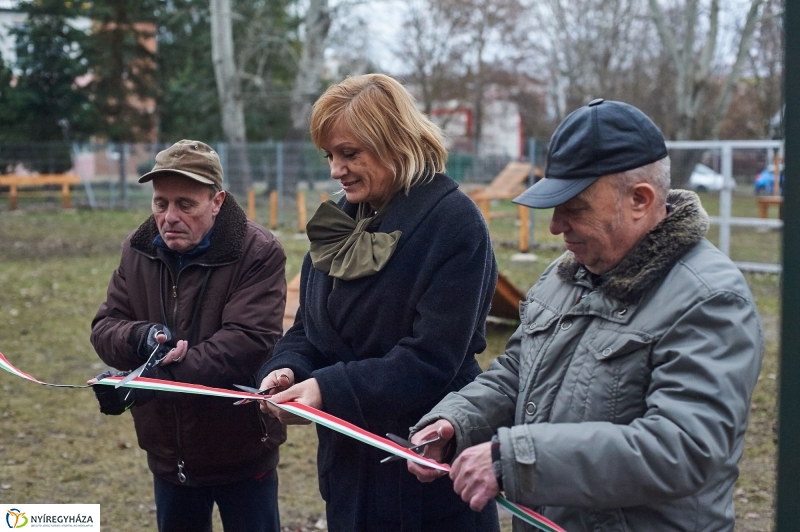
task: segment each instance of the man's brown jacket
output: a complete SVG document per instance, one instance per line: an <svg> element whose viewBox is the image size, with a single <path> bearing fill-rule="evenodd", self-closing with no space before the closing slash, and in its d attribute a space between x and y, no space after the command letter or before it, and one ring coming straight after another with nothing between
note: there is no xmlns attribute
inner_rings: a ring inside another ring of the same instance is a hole
<svg viewBox="0 0 800 532"><path fill-rule="evenodd" d="M272 234L248 220L231 195L227 196L215 221L208 249L190 261L180 272L173 271L168 253L152 244L158 232L152 216L126 238L119 267L112 275L107 295L92 324L91 341L103 362L121 370L131 370L144 363L136 353L137 331L151 323L165 324L177 340L187 340L190 348L183 362L161 366L149 377L229 389L235 384L254 385L253 375L271 355L273 347L281 334L286 292L284 251ZM262 417L255 403L235 407L228 399L156 391L156 398L132 409L139 445L147 452L149 466L155 475L179 484L183 474L187 485L219 485L254 477L276 468L278 460L278 447L285 439L285 430L273 419Z"/></svg>

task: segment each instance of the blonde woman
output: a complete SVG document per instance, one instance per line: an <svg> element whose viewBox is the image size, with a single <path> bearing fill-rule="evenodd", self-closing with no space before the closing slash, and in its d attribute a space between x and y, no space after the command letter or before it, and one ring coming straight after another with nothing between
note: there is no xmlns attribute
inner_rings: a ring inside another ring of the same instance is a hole
<svg viewBox="0 0 800 532"><path fill-rule="evenodd" d="M457 390L473 380L481 371L473 355L485 349L485 321L498 274L487 228L475 205L444 172L446 157L440 130L415 108L413 98L401 84L386 75L372 74L347 79L329 88L315 104L311 118L311 137L330 163L331 177L340 183L345 198L323 204L307 225L311 248L302 265L300 306L295 323L276 347L272 358L258 373L262 387L282 386L275 401L297 401L319 408L379 435L391 433L408 438L409 427L449 392ZM320 491L326 503L329 531L498 531L496 508L491 504L478 514L455 494L448 477L423 485L407 471L405 461L380 464L385 453L319 426L318 466ZM306 422L266 404L261 407L286 424Z"/></svg>

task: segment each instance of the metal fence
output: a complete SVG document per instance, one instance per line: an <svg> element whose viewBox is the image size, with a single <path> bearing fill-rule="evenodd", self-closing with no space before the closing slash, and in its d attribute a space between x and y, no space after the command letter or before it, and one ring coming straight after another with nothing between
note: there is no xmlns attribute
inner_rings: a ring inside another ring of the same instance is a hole
<svg viewBox="0 0 800 532"><path fill-rule="evenodd" d="M0 143L0 174L43 174L76 173L84 183L84 194L76 195L74 203L79 206L88 206L92 208L143 208L149 204L149 187L139 185L137 181L139 176L151 170L157 153L170 145L162 143L78 143ZM238 144L226 143L208 143L219 153L225 176L224 187L241 198L251 189L259 192L276 190L281 203L299 189L314 189L331 190L338 187L330 177L328 166L321 152L311 142L270 141L272 142ZM471 154L455 152L450 154L448 162L448 174L458 181L466 183L487 183L513 158L500 156L475 157Z"/></svg>
<svg viewBox="0 0 800 532"><path fill-rule="evenodd" d="M779 240L774 234L782 228L781 219L756 217L755 175L773 163L775 154L782 154L783 141L671 141L667 143L673 163L673 187L702 189L718 199L707 207L713 226L710 237L724 253L731 255L731 239ZM137 183L139 176L151 170L157 153L169 145L158 143L120 144L104 143L69 144L64 143L0 143L0 174L60 173L71 172L80 176L84 188L73 197L73 205L95 208L148 209L151 187ZM274 141L247 144L210 143L219 153L225 173L224 186L243 201L249 189L263 195L277 191L279 214L294 205L297 190L315 189L330 192L338 189L338 183L332 180L323 154L309 142ZM450 152L447 173L466 187L490 182L513 158L502 156L475 157L472 153ZM777 272L780 249L758 255L732 257L743 270ZM547 141L529 139L525 144L524 159L533 160L536 166L544 169ZM720 177L719 187L693 183L690 177L695 164L702 164ZM732 199L752 208L733 216ZM529 232L531 240L534 234L532 226ZM529 223L534 224L533 211Z"/></svg>
<svg viewBox="0 0 800 532"><path fill-rule="evenodd" d="M740 210L747 214L759 212L758 203L763 203L769 198L759 198L760 193L780 196L784 142L780 140L748 140L744 141L668 141L667 145L673 164L673 183L686 188L701 189L700 183L719 183L719 187L706 187L706 192L718 193L718 210L709 212L711 224L718 227L717 247L727 255L731 257L731 241L733 235L739 244L749 239L753 242L755 260L748 260L732 256L738 267L745 271L775 273L780 273L780 234L776 233L783 229L783 221L779 218L733 215L733 199L737 197L745 208ZM692 164L675 165L676 161L702 164L721 175L723 179L691 181L696 167ZM768 190L756 188L758 178L765 170L770 171L773 179ZM757 259L769 255L772 260ZM776 250L764 250L770 246L775 246ZM776 202L779 212L782 206ZM775 238L768 238L771 233ZM684 174L676 175L676 171Z"/></svg>

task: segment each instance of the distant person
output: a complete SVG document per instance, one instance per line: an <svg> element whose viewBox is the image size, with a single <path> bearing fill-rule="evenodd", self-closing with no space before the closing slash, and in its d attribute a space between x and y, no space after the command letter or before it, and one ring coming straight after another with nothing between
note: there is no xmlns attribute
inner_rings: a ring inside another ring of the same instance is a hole
<svg viewBox="0 0 800 532"><path fill-rule="evenodd" d="M635 107L619 102L596 100L569 115L551 138L546 176L513 201L534 208L554 208L550 231L563 236L568 251L547 268L520 307L521 323L499 358L475 382L448 396L418 422L412 442L420 442L438 431L445 440L428 446L427 457L447 461L446 451L452 448L456 457L450 474L457 492L476 512L502 490L509 500L534 508L570 532L619 531L734 530L733 495L743 448L751 395L759 373L764 345L759 316L745 280L732 261L704 238L708 218L694 192L670 189L670 164L662 134L652 121ZM438 481L439 472L410 463L407 467L423 481ZM534 529L515 520L514 531Z"/></svg>
<svg viewBox="0 0 800 532"><path fill-rule="evenodd" d="M92 324L91 341L103 362L118 369L131 370L143 364L155 351L162 360L147 377L230 389L235 384L248 384L259 367L268 359L281 333L286 291L283 249L271 233L247 219L233 197L222 190L223 172L217 152L201 142L183 139L157 155L154 169L140 178L139 183L153 181L152 215L125 240L120 265L112 276L106 298ZM159 532L211 531L212 506L217 503L225 532L278 532L277 480L278 447L285 439L285 429L274 420L261 414L255 403L237 407L220 398L162 392L148 393L136 389L95 387L102 409L108 413L120 413L130 406L140 446L147 452L148 464L153 474Z"/></svg>
<svg viewBox="0 0 800 532"><path fill-rule="evenodd" d="M456 391L482 372L473 355L486 349L485 322L497 280L497 269L487 227L477 207L444 172L446 155L439 129L418 111L411 96L400 83L385 75L373 74L349 78L329 88L314 105L311 117L311 137L330 163L331 177L339 182L346 196L337 203L323 203L307 225L311 248L302 265L299 310L294 324L276 346L275 353L258 374L262 389L280 384L285 391L272 397L276 402L296 401L318 408L383 437L387 432L406 438L410 426L449 392ZM319 444L318 463L320 492L326 503L327 525L330 532L498 531L499 524L494 502L475 513L456 495L448 478L423 486L406 469L404 461L380 463L388 454L318 425ZM266 404L261 407L287 424L307 422Z"/></svg>

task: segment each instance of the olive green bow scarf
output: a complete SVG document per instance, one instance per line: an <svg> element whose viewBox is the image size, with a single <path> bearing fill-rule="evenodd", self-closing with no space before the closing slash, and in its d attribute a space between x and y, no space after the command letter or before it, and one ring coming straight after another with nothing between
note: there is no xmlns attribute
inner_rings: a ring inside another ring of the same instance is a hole
<svg viewBox="0 0 800 532"><path fill-rule="evenodd" d="M398 230L391 233L370 232L367 230L377 228L385 215L388 202L373 216L369 216L371 209L367 203L359 204L355 220L339 208L334 201L329 200L322 203L307 224L307 232L310 242L310 255L314 268L327 273L332 277L347 281L375 274L385 267L394 251L402 232Z"/></svg>

